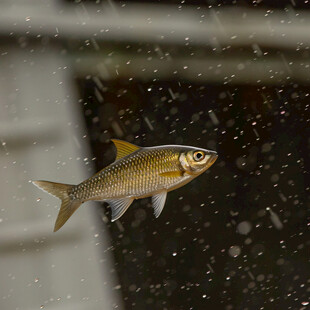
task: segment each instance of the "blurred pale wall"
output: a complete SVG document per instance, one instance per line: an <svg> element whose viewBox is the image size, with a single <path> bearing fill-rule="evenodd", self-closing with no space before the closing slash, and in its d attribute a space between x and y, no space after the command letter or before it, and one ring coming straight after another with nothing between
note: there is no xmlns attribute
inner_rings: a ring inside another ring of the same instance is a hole
<svg viewBox="0 0 310 310"><path fill-rule="evenodd" d="M118 283L113 273L113 262L108 249L110 245L108 235L97 234L99 225L101 230L102 225L96 217L94 208L91 203L77 211L76 215L57 233L53 233L53 227L58 211L60 201L31 185L30 180L43 179L75 184L90 176L93 172L92 162L85 130L74 82L74 73L61 55L61 49L56 46L47 48L34 42L24 42L20 37L19 44L3 40L0 70L0 194L1 199L0 214L0 284L1 290L0 309L38 309L45 307L49 309L122 309L120 298L114 288ZM31 9L31 5L28 1L28 13Z"/></svg>

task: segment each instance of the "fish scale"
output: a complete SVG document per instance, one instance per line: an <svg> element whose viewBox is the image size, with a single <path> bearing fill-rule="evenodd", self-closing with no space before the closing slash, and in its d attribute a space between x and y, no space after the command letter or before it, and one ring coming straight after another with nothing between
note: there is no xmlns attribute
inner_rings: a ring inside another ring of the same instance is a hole
<svg viewBox="0 0 310 310"><path fill-rule="evenodd" d="M159 176L160 173L172 171L180 169L178 160L179 152L171 150L148 150L142 153L133 154L131 158L125 158L121 159L104 169L97 175L72 188L72 193L75 198L84 200L101 197L107 199L125 196L136 196L138 197L147 195L151 191L156 191L170 186L181 178L163 178Z"/></svg>
<svg viewBox="0 0 310 310"><path fill-rule="evenodd" d="M55 224L54 231L59 230L81 204L89 200L99 200L108 202L112 210L112 221L119 219L125 212L134 200L141 198L152 196L152 202L156 218L161 214L166 200L167 192L179 188L192 180L205 171L214 163L217 158L216 152L189 146L168 145L162 146L142 148L124 141L112 139L117 149L116 161L105 168L88 179L77 185L73 185L44 181L32 181L35 185L62 200L61 207Z"/></svg>

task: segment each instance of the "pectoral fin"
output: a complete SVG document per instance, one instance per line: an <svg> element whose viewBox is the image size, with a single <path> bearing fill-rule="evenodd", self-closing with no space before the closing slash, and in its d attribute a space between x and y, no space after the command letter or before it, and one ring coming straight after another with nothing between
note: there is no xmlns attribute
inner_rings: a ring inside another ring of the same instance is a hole
<svg viewBox="0 0 310 310"><path fill-rule="evenodd" d="M152 197L152 203L154 210L154 214L156 218L158 218L162 211L164 207L167 195L167 191L163 191L153 196Z"/></svg>
<svg viewBox="0 0 310 310"><path fill-rule="evenodd" d="M164 172L159 174L160 176L167 177L173 177L171 178L179 177L183 176L183 172L181 171L170 171L168 172Z"/></svg>
<svg viewBox="0 0 310 310"><path fill-rule="evenodd" d="M110 206L112 210L112 217L111 221L113 222L120 218L126 211L133 201L135 199L131 198L120 198L122 199L105 200Z"/></svg>

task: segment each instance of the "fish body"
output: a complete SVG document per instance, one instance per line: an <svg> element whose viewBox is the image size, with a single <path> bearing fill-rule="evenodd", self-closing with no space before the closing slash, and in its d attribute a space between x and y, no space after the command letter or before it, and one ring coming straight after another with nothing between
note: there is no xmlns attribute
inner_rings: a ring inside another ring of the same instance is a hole
<svg viewBox="0 0 310 310"><path fill-rule="evenodd" d="M83 203L90 200L106 201L110 204L112 211L112 221L119 219L125 212L134 200L151 196L154 209L154 213L157 218L160 215L165 203L167 192L179 188L192 180L205 171L214 163L217 158L216 152L199 148L187 146L170 145L151 147L139 147L124 141L112 139L117 151L116 161L88 179L77 185L69 185L44 181L34 181L33 183L42 189L55 196L62 199L62 205L56 222L54 232L61 228L77 208Z"/></svg>

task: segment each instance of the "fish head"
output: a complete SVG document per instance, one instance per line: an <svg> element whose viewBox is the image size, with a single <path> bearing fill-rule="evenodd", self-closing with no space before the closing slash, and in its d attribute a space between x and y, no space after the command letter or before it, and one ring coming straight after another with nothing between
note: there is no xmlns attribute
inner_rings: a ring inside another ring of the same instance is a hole
<svg viewBox="0 0 310 310"><path fill-rule="evenodd" d="M182 167L185 171L187 173L191 175L198 175L202 173L212 166L218 157L217 153L214 151L209 150L205 149L196 148L192 148L185 151L181 152L179 159Z"/></svg>

